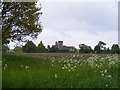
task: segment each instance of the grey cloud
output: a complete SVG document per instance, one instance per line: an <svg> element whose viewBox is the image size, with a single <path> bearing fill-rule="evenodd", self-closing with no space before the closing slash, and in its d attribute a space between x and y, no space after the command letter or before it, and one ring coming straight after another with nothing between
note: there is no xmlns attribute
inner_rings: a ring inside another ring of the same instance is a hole
<svg viewBox="0 0 120 90"><path fill-rule="evenodd" d="M54 29L52 30L68 31L72 30L77 31L81 30L80 31L84 30L93 32L102 31L106 31L117 30L117 3L96 3L92 2L82 3L67 3L63 2L65 3L44 3L42 4L43 10L43 26L49 28Z"/></svg>

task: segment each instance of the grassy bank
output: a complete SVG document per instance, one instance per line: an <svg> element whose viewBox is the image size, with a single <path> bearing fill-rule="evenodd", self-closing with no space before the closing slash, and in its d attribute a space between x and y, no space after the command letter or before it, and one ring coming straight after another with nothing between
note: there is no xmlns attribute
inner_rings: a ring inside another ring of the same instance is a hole
<svg viewBox="0 0 120 90"><path fill-rule="evenodd" d="M52 57L48 56L44 56L44 57L39 55L32 57L30 57L34 55L27 54L28 57L24 56L26 55L21 56L9 55L3 57L3 88L117 88L118 86L118 56L116 55L103 55L98 55L94 54L90 55L89 54L87 58L84 57L86 57L83 53L83 55L76 56L78 55L71 55L70 58L60 57L57 58L53 56ZM57 56L60 56L60 54L57 54ZM75 57L79 57L80 58L75 58Z"/></svg>

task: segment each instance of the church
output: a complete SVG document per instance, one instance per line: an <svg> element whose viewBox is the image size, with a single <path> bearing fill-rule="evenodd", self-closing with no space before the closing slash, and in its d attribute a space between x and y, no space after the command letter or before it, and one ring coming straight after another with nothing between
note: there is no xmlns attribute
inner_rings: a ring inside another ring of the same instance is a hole
<svg viewBox="0 0 120 90"><path fill-rule="evenodd" d="M55 52L59 51L64 52L68 52L76 47L63 45L63 41L59 41L54 43L56 44L51 46L53 47L48 46L48 51L51 52Z"/></svg>

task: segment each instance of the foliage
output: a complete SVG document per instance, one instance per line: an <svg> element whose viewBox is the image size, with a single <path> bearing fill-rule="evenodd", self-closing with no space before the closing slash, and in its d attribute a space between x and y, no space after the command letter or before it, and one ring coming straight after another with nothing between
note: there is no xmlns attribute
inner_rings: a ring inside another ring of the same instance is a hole
<svg viewBox="0 0 120 90"><path fill-rule="evenodd" d="M42 41L38 44L37 48L37 52L46 52L47 50L43 44Z"/></svg>
<svg viewBox="0 0 120 90"><path fill-rule="evenodd" d="M36 51L36 46L32 41L28 41L25 45L24 47L23 45L23 52L28 53L35 53Z"/></svg>
<svg viewBox="0 0 120 90"><path fill-rule="evenodd" d="M16 46L13 50L16 52L22 52L22 47L20 47Z"/></svg>
<svg viewBox="0 0 120 90"><path fill-rule="evenodd" d="M96 45L94 49L95 53L100 53L101 51L100 46L98 45Z"/></svg>
<svg viewBox="0 0 120 90"><path fill-rule="evenodd" d="M88 46L84 44L80 44L79 46L81 54L82 53L89 53L93 52L93 51L90 46Z"/></svg>
<svg viewBox="0 0 120 90"><path fill-rule="evenodd" d="M117 44L113 44L111 49L111 53L116 54L114 53L119 54L120 53L119 49L119 45Z"/></svg>
<svg viewBox="0 0 120 90"><path fill-rule="evenodd" d="M94 49L95 53L106 53L106 48L105 45L107 44L102 41L100 41L99 40L98 45L96 45Z"/></svg>
<svg viewBox="0 0 120 90"><path fill-rule="evenodd" d="M75 47L69 50L71 51L68 52L73 53L77 53L77 49Z"/></svg>
<svg viewBox="0 0 120 90"><path fill-rule="evenodd" d="M2 19L3 23L2 24L2 42L3 44L7 44L11 41L9 40L13 41L17 40L18 41L26 41L26 36L29 36L33 38L36 38L41 31L42 29L40 22L38 21L40 17L40 16L42 13L40 12L41 8L37 8L35 2L3 2L2 5L3 9L2 7Z"/></svg>
<svg viewBox="0 0 120 90"><path fill-rule="evenodd" d="M9 47L6 45L2 45L2 52L7 52L5 51L9 50Z"/></svg>

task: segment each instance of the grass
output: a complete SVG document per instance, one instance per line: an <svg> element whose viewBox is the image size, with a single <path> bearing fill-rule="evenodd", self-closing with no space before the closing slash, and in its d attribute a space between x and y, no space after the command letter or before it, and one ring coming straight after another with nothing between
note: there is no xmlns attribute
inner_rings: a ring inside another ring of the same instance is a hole
<svg viewBox="0 0 120 90"><path fill-rule="evenodd" d="M59 56L63 54L51 54L49 55L45 54L44 56L40 54L36 55L37 54L22 54L21 56L15 55L9 55L3 56L3 88L118 88L118 62L117 55L104 55L104 58L103 55L89 55L79 54L79 56L76 54L77 55L66 54L66 56L62 57ZM56 55L57 57L57 58L55 57Z"/></svg>

